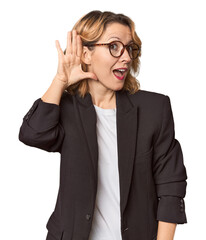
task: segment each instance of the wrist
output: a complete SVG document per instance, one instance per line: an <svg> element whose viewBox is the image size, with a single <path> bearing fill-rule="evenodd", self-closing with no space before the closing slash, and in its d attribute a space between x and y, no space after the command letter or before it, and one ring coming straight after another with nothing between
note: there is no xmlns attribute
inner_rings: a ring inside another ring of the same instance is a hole
<svg viewBox="0 0 206 240"><path fill-rule="evenodd" d="M55 77L52 82L52 85L55 85L55 88L57 88L61 90L62 92L67 88L67 84L60 79L60 78L55 76Z"/></svg>

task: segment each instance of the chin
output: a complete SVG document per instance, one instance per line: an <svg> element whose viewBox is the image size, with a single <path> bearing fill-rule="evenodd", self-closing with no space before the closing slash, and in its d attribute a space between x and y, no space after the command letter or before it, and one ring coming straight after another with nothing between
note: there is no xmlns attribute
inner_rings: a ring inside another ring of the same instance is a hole
<svg viewBox="0 0 206 240"><path fill-rule="evenodd" d="M124 85L120 85L116 87L111 90L117 91L122 90Z"/></svg>
<svg viewBox="0 0 206 240"><path fill-rule="evenodd" d="M108 86L109 85L102 83L104 82L99 81L99 83L100 83L105 87L108 89L115 91L121 90L124 86L124 81L120 83L113 83L112 85Z"/></svg>

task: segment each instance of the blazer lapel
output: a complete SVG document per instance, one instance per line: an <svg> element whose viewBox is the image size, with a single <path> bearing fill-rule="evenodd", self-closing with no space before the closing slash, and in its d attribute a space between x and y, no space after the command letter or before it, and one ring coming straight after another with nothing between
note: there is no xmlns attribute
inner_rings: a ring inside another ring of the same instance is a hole
<svg viewBox="0 0 206 240"><path fill-rule="evenodd" d="M120 183L120 206L121 214L123 214L127 201L130 188L131 180L132 176L133 166L135 155L137 132L137 119L138 109L132 103L129 99L126 91L119 90L121 91L116 91L116 103L117 109L116 113L117 131L118 162ZM94 186L96 187L97 178L98 162L98 147L96 131L96 114L95 110L90 93L87 93L83 99L77 93L76 97L80 103L79 108L83 126L86 136L91 158L91 162L93 171L92 175L94 180Z"/></svg>
<svg viewBox="0 0 206 240"><path fill-rule="evenodd" d="M116 92L117 112L117 130L118 152L119 175L120 177L120 202L121 214L123 215L127 202L132 176L133 166L135 155L136 146L137 130L137 126L138 122L137 117L138 111L137 107L133 105L128 96L126 92L118 91Z"/></svg>
<svg viewBox="0 0 206 240"><path fill-rule="evenodd" d="M83 130L85 133L86 138L88 146L91 159L90 163L93 171L91 173L92 178L92 182L96 190L97 183L97 179L98 161L98 147L96 129L96 114L95 110L90 93L88 93L83 97L85 98L81 98L77 93L76 97L80 104L79 105L79 111L83 128Z"/></svg>

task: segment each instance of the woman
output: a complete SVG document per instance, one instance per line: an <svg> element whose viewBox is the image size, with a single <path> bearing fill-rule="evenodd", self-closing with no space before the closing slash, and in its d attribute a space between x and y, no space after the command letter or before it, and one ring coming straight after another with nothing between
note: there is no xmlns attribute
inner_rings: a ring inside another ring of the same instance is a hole
<svg viewBox="0 0 206 240"><path fill-rule="evenodd" d="M187 222L184 203L187 176L180 144L175 138L173 116L169 97L163 94L140 90L139 84L134 75L139 70L139 59L141 55L141 41L136 33L133 21L125 15L108 12L92 11L81 18L75 25L72 31L68 32L66 49L63 53L58 40L56 46L58 53L58 66L57 73L48 89L42 97L36 100L31 108L25 116L19 134L19 140L28 145L52 152L59 152L61 156L59 190L56 205L46 225L48 230L47 240L111 240L129 239L150 240L160 240L173 239L176 224L182 224Z"/></svg>

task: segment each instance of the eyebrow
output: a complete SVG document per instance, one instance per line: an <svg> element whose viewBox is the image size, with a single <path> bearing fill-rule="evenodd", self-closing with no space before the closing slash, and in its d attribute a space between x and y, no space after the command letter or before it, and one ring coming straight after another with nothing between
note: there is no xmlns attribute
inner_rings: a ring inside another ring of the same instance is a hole
<svg viewBox="0 0 206 240"><path fill-rule="evenodd" d="M109 40L113 38L117 39L121 41L123 41L118 37L111 37L107 40ZM130 40L127 44L131 43L132 42L134 41L132 40Z"/></svg>
<svg viewBox="0 0 206 240"><path fill-rule="evenodd" d="M107 40L109 40L113 38L117 38L115 39L122 40L118 37L111 37Z"/></svg>

